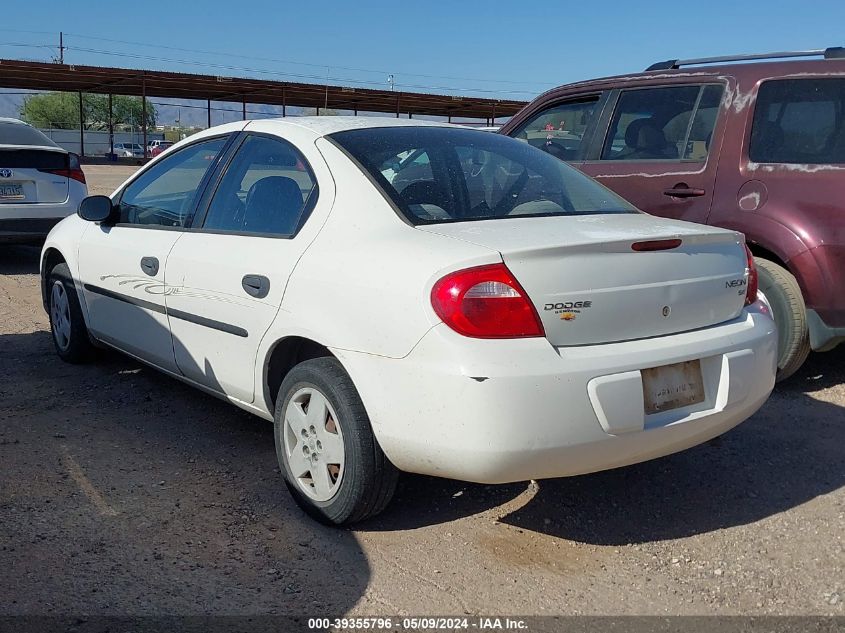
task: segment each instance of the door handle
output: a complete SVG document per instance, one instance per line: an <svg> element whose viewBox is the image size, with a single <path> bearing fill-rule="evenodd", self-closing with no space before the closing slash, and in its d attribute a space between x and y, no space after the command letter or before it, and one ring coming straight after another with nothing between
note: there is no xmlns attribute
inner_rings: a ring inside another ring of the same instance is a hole
<svg viewBox="0 0 845 633"><path fill-rule="evenodd" d="M673 188L664 190L663 193L667 196L677 198L687 198L704 196L706 193L705 189L690 187L685 183L678 183Z"/></svg>
<svg viewBox="0 0 845 633"><path fill-rule="evenodd" d="M146 274L150 276L157 276L159 269L159 260L155 257L144 256L146 257L142 257L140 264L142 271Z"/></svg>
<svg viewBox="0 0 845 633"><path fill-rule="evenodd" d="M242 279L242 286L245 292L251 296L259 299L267 296L270 289L270 281L266 276L253 274L247 274Z"/></svg>

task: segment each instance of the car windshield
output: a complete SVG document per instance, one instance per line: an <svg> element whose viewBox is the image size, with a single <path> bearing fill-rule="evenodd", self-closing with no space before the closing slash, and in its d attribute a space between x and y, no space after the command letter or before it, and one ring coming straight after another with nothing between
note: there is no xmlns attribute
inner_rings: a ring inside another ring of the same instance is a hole
<svg viewBox="0 0 845 633"><path fill-rule="evenodd" d="M40 146L41 147L59 147L50 138L37 129L23 123L9 122L0 122L0 145Z"/></svg>
<svg viewBox="0 0 845 633"><path fill-rule="evenodd" d="M563 162L536 148L505 136L476 130L435 126L408 126L351 130L332 134L330 138L348 153L371 177L393 204L414 224L440 223L527 216L545 216L626 213L637 213L636 209L615 194Z"/></svg>

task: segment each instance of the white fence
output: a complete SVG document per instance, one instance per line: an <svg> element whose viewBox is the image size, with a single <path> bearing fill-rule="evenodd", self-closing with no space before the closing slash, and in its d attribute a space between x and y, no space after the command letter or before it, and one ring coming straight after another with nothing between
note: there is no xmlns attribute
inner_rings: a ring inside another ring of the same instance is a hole
<svg viewBox="0 0 845 633"><path fill-rule="evenodd" d="M103 156L110 151L109 131L95 131L85 130L84 135L84 154L88 156ZM80 134L78 129L51 129L39 128L42 132L63 148L71 152L81 154L80 147ZM114 143L130 143L143 144L143 134L139 132L114 132ZM161 133L147 132L147 142L158 139L163 140L165 136Z"/></svg>

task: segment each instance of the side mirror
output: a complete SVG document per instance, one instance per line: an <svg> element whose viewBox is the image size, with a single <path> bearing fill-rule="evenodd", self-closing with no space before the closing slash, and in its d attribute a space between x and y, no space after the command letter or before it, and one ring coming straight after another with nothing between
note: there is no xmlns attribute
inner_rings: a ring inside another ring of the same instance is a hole
<svg viewBox="0 0 845 633"><path fill-rule="evenodd" d="M80 204L77 213L84 220L92 222L106 222L111 219L114 209L112 201L108 196L100 195L95 195L84 198Z"/></svg>

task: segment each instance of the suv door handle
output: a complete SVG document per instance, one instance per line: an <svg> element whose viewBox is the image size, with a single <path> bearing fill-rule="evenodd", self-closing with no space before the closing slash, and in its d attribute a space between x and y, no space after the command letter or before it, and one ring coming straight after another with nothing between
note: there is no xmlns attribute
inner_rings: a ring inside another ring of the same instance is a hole
<svg viewBox="0 0 845 633"><path fill-rule="evenodd" d="M146 274L150 276L156 276L159 270L159 260L155 257L148 257L142 257L140 264L142 271Z"/></svg>
<svg viewBox="0 0 845 633"><path fill-rule="evenodd" d="M667 196L677 198L687 198L704 196L706 193L705 189L701 188L691 188L685 183L678 183L673 188L664 190L663 193Z"/></svg>
<svg viewBox="0 0 845 633"><path fill-rule="evenodd" d="M270 287L270 281L266 276L253 274L247 274L242 279L242 287L247 294L256 298L263 298L268 295Z"/></svg>

